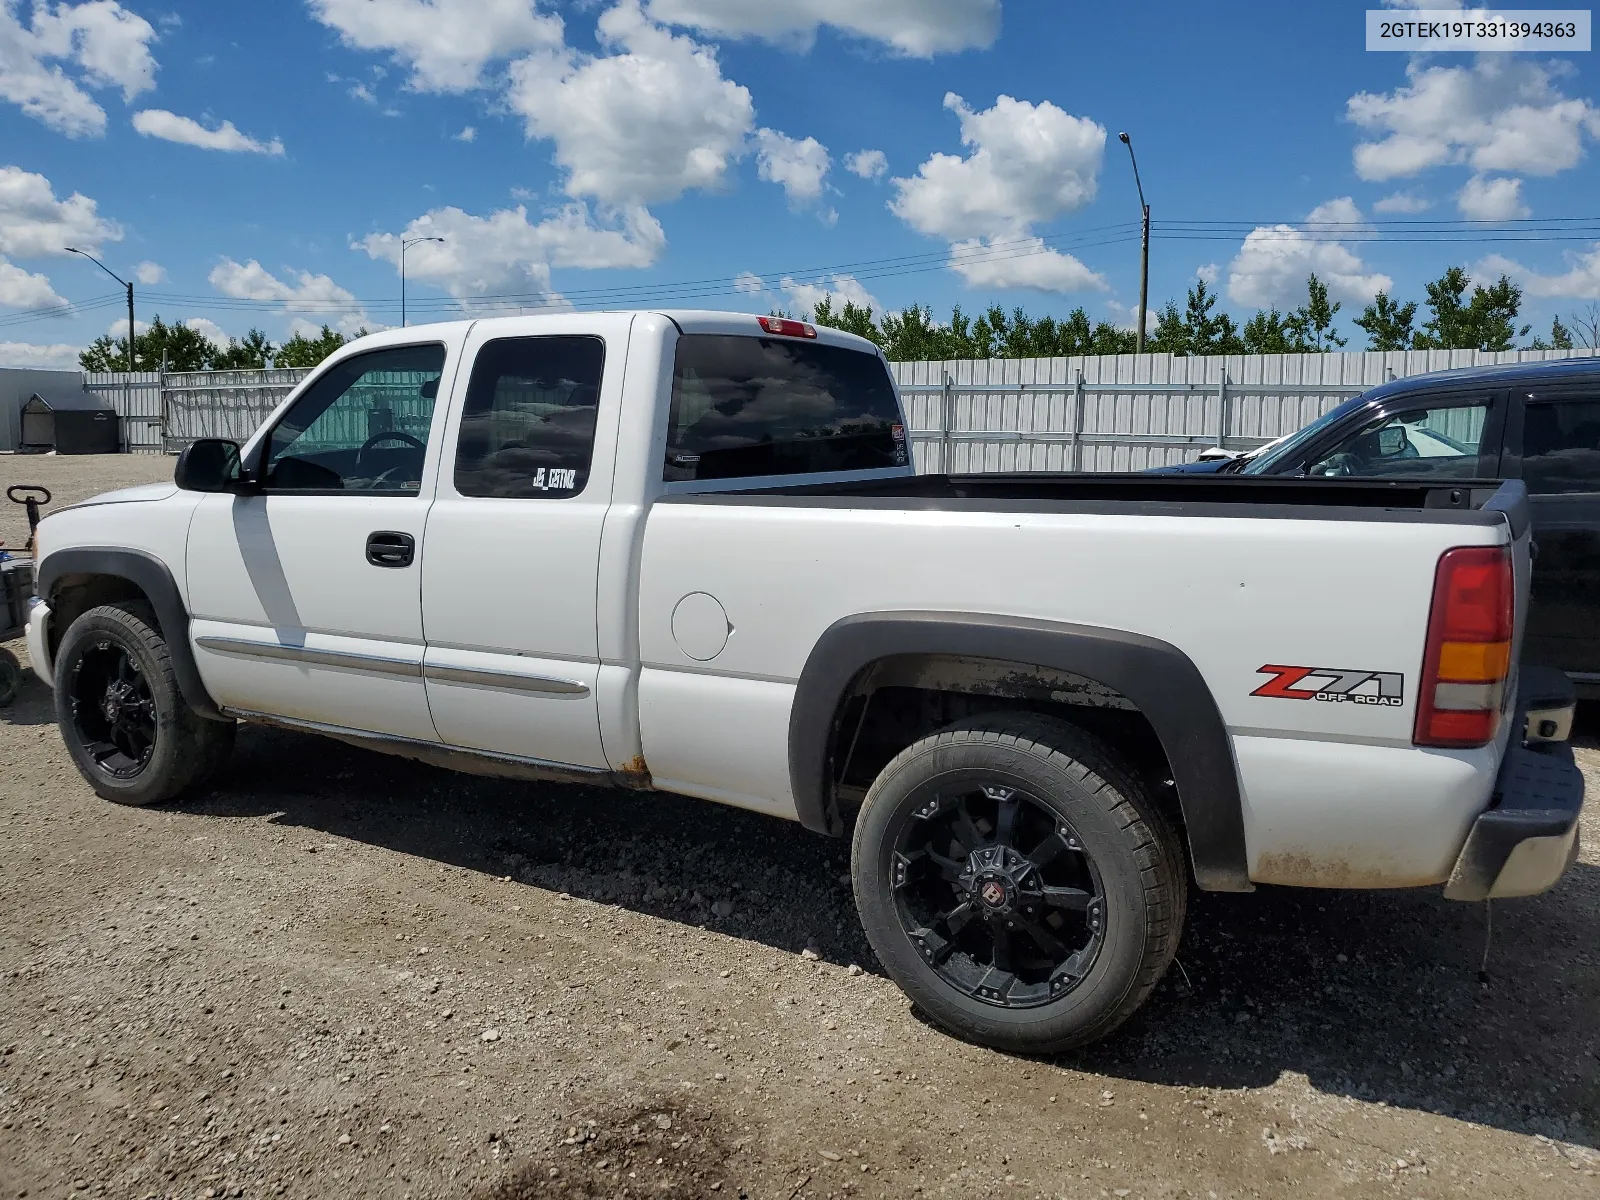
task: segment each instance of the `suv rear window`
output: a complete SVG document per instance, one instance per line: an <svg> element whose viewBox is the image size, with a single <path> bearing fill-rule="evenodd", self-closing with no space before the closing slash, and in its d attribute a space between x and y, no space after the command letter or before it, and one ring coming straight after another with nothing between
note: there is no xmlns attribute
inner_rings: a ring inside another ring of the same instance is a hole
<svg viewBox="0 0 1600 1200"><path fill-rule="evenodd" d="M810 342L740 335L684 335L677 344L664 475L666 482L791 475L897 467L909 463L906 437L888 370L875 354Z"/></svg>

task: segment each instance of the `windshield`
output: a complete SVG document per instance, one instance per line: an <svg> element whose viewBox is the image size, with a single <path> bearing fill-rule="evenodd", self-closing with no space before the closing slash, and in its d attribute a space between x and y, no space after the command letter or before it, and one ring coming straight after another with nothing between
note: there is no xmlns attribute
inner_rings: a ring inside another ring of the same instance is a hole
<svg viewBox="0 0 1600 1200"><path fill-rule="evenodd" d="M1358 396L1346 401L1282 441L1268 451L1248 460L1240 460L1242 465L1235 469L1242 474L1270 474L1293 462L1298 451L1350 412L1365 406L1365 396Z"/></svg>

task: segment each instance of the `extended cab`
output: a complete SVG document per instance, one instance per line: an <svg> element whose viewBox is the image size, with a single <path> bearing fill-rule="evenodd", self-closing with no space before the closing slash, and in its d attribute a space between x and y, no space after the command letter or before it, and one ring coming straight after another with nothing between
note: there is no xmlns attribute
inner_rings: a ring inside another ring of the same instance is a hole
<svg viewBox="0 0 1600 1200"><path fill-rule="evenodd" d="M668 790L757 810L836 836L852 829L855 893L869 939L887 971L935 1020L964 1037L1016 1050L1054 1050L1105 1035L1140 1005L1176 953L1188 888L1249 892L1258 882L1331 888L1441 885L1455 899L1531 894L1550 887L1574 858L1583 785L1565 743L1574 703L1567 680L1516 668L1529 583L1528 501L1521 482L1475 486L1256 478L914 475L902 411L886 361L868 341L784 319L693 311L513 317L390 331L346 346L296 389L246 445L202 440L179 458L175 483L112 493L42 522L29 655L56 693L60 729L75 763L101 796L127 803L161 802L197 788L223 763L238 719L288 726L474 772Z"/></svg>

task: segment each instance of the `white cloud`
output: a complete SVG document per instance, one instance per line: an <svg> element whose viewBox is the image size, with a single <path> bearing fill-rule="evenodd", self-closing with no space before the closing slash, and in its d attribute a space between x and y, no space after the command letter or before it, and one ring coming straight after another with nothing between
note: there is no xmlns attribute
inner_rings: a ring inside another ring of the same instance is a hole
<svg viewBox="0 0 1600 1200"><path fill-rule="evenodd" d="M1344 196L1332 199L1316 206L1307 216L1305 224L1311 231L1337 237L1375 237L1376 231L1355 203L1352 197Z"/></svg>
<svg viewBox="0 0 1600 1200"><path fill-rule="evenodd" d="M225 120L215 129L208 129L191 118L178 115L166 110L150 109L135 113L131 123L141 135L204 149L228 152L247 152L281 156L285 153L282 141L276 138L264 143L242 133L229 121Z"/></svg>
<svg viewBox="0 0 1600 1200"><path fill-rule="evenodd" d="M508 104L524 118L528 136L555 141L555 161L566 171L565 190L573 197L591 197L615 206L673 199L690 189L715 189L722 185L729 163L741 156L754 125L754 110L749 90L724 78L714 49L670 33L644 18L637 0L622 0L599 18L598 37L602 46L618 53L593 56L569 50L532 55L512 64Z"/></svg>
<svg viewBox="0 0 1600 1200"><path fill-rule="evenodd" d="M24 309L40 308L67 303L64 299L56 293L45 275L41 273L30 273L0 257L0 306Z"/></svg>
<svg viewBox="0 0 1600 1200"><path fill-rule="evenodd" d="M1463 216L1471 220L1498 221L1526 218L1531 213L1521 196L1522 179L1512 177L1490 177L1475 175L1469 179L1457 195L1457 205Z"/></svg>
<svg viewBox="0 0 1600 1200"><path fill-rule="evenodd" d="M1071 255L1047 248L1042 238L1033 237L1001 241L972 239L953 245L948 265L972 288L1016 288L1057 293L1107 290L1109 286L1105 278Z"/></svg>
<svg viewBox="0 0 1600 1200"><path fill-rule="evenodd" d="M1105 280L1072 256L1048 248L1033 233L1033 226L1084 207L1094 199L1107 131L1095 122L1070 115L1049 102L1032 103L1001 95L991 109L975 113L955 93L948 93L943 105L960 116L962 142L972 151L964 158L936 152L910 178L895 178L890 210L919 232L947 239L952 245L951 265L971 286L1028 288L1053 292L1105 288Z"/></svg>
<svg viewBox="0 0 1600 1200"><path fill-rule="evenodd" d="M138 264L134 269L135 278L142 284L153 285L165 282L168 277L165 268L159 264L152 261L145 261Z"/></svg>
<svg viewBox="0 0 1600 1200"><path fill-rule="evenodd" d="M99 217L96 202L76 192L64 200L58 200L48 179L43 175L24 171L16 166L0 166L0 252L20 258L62 255L69 245L94 252L105 241L121 240L122 230L118 225Z"/></svg>
<svg viewBox="0 0 1600 1200"><path fill-rule="evenodd" d="M1413 57L1407 69L1409 84L1387 94L1358 93L1346 103L1349 118L1378 139L1360 143L1353 152L1356 171L1364 179L1378 181L1414 175L1431 167L1462 163L1479 172L1499 171L1548 176L1575 166L1584 153L1584 135L1600 137L1600 111L1586 99L1568 99L1555 84L1558 77L1572 73L1570 67L1559 62L1543 63L1517 55L1484 54L1472 66L1425 66L1423 59Z"/></svg>
<svg viewBox="0 0 1600 1200"><path fill-rule="evenodd" d="M325 322L349 335L362 327L374 329L382 327L372 321L355 297L325 274L317 275L302 271L293 273L296 281L288 284L269 272L255 259L243 265L225 256L209 273L208 280L217 291L232 298L281 302L285 313L314 316L317 324Z"/></svg>
<svg viewBox="0 0 1600 1200"><path fill-rule="evenodd" d="M477 136L477 131L474 126L466 125L458 134L454 135L454 139L465 143L471 143L475 141Z"/></svg>
<svg viewBox="0 0 1600 1200"><path fill-rule="evenodd" d="M793 310L802 314L811 312L822 299L828 298L837 312L847 301L880 313L883 306L853 276L846 274L834 274L823 284L797 282L789 277L783 277L778 288L786 295Z"/></svg>
<svg viewBox="0 0 1600 1200"><path fill-rule="evenodd" d="M765 0L650 0L650 16L663 22L694 27L717 36L751 36L809 46L823 24L846 33L885 44L906 55L926 58L940 52L989 47L999 30L1000 0L785 0L776 4Z"/></svg>
<svg viewBox="0 0 1600 1200"><path fill-rule="evenodd" d="M79 356L85 347L62 343L48 344L38 344L0 341L0 367L40 369L75 370L79 369Z"/></svg>
<svg viewBox="0 0 1600 1200"><path fill-rule="evenodd" d="M1374 211L1385 213L1414 214L1426 211L1432 207L1432 201L1408 191L1402 191L1383 197L1373 204Z"/></svg>
<svg viewBox="0 0 1600 1200"><path fill-rule="evenodd" d="M194 317L186 320L183 324L199 333L218 348L226 349L230 343L230 336L215 323L206 318L200 317Z"/></svg>
<svg viewBox="0 0 1600 1200"><path fill-rule="evenodd" d="M1394 285L1391 277L1372 271L1339 239L1368 234L1360 211L1347 196L1314 208L1304 228L1285 224L1257 227L1247 235L1239 251L1228 267L1228 295L1236 303L1256 308L1297 303L1304 298L1306 279L1314 271L1327 286L1334 300L1363 303Z"/></svg>
<svg viewBox="0 0 1600 1200"><path fill-rule="evenodd" d="M761 277L751 272L745 271L736 276L734 282L735 291L742 294L761 294L765 289L765 283Z"/></svg>
<svg viewBox="0 0 1600 1200"><path fill-rule="evenodd" d="M154 87L155 61L148 48L156 32L147 21L110 0L92 0L81 4L35 5L27 27L17 14L15 0L0 1L0 99L17 105L28 115L69 136L102 136L106 128L106 113L82 86L120 88L125 102ZM63 63L80 69L78 79L68 74Z"/></svg>
<svg viewBox="0 0 1600 1200"><path fill-rule="evenodd" d="M889 208L919 232L951 239L1015 236L1025 233L1030 226L1082 208L1094 199L1107 131L1092 120L1071 116L1047 100L1037 105L1002 95L989 110L975 112L955 93L946 94L943 105L960 117L962 142L972 151L965 159L937 152L919 167L916 176L891 180L897 193Z"/></svg>
<svg viewBox="0 0 1600 1200"><path fill-rule="evenodd" d="M1195 274L1197 279L1209 285L1214 285L1220 277L1221 271L1220 265L1215 263L1204 264L1197 268Z"/></svg>
<svg viewBox="0 0 1600 1200"><path fill-rule="evenodd" d="M666 246L665 234L657 220L641 206L614 213L606 224L597 224L587 204L574 201L536 223L529 222L524 206L496 211L482 218L453 207L433 210L412 221L401 234L373 234L352 245L375 259L399 265L402 238L443 236L444 243L422 242L406 251L408 279L434 281L465 306L484 307L483 297L532 294L533 303L564 303L551 287L551 268L643 268L654 264ZM518 301L488 301L489 306L516 310Z"/></svg>
<svg viewBox="0 0 1600 1200"><path fill-rule="evenodd" d="M762 180L780 184L792 205L812 205L821 198L831 159L827 149L812 136L799 141L773 129L761 128L755 135L759 176Z"/></svg>
<svg viewBox="0 0 1600 1200"><path fill-rule="evenodd" d="M1565 253L1570 269L1558 275L1541 274L1513 260L1497 254L1491 254L1474 266L1471 273L1474 279L1490 279L1505 274L1522 287L1526 296L1534 298L1600 300L1600 241L1586 251Z"/></svg>
<svg viewBox="0 0 1600 1200"><path fill-rule="evenodd" d="M528 51L561 49L565 30L560 17L539 13L535 0L309 0L314 18L338 32L346 46L371 51L385 51L411 71L409 85L416 91L448 93L463 92L480 86L486 67Z"/></svg>
<svg viewBox="0 0 1600 1200"><path fill-rule="evenodd" d="M1104 302L1111 315L1111 323L1118 328L1129 331L1138 331L1138 315L1137 302L1124 304L1115 299L1109 298ZM1147 305L1146 324L1147 333L1153 328L1155 311Z"/></svg>
<svg viewBox="0 0 1600 1200"><path fill-rule="evenodd" d="M864 179L880 179L888 170L888 159L883 151L874 149L864 149L845 156L844 165L847 171Z"/></svg>
<svg viewBox="0 0 1600 1200"><path fill-rule="evenodd" d="M128 322L126 316L112 322L107 329L107 335L115 339L125 339L127 335ZM136 337L142 335L148 331L151 323L141 320L135 320Z"/></svg>

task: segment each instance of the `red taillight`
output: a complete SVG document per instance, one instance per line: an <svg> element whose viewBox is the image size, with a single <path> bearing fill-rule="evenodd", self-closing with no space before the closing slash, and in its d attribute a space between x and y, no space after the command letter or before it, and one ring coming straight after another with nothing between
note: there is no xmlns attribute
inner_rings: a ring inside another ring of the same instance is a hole
<svg viewBox="0 0 1600 1200"><path fill-rule="evenodd" d="M806 338L817 338L816 328L809 324L791 319L772 316L757 317L760 326L769 334Z"/></svg>
<svg viewBox="0 0 1600 1200"><path fill-rule="evenodd" d="M1514 620L1514 576L1508 547L1465 547L1448 550L1438 562L1420 687L1414 744L1467 749L1488 744L1497 734L1505 681L1509 673Z"/></svg>

